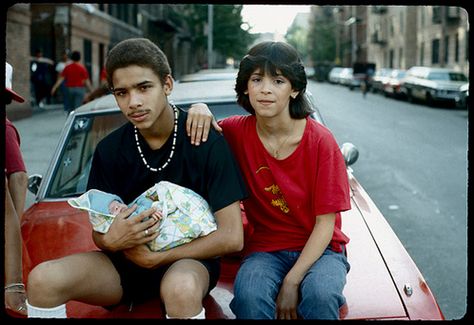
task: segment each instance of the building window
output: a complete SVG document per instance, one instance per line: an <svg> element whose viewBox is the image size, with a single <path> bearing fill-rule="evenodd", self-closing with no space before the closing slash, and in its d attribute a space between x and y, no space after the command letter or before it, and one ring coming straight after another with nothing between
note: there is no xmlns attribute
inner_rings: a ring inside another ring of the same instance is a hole
<svg viewBox="0 0 474 325"><path fill-rule="evenodd" d="M440 40L438 39L433 39L432 44L432 58L431 63L434 64L438 64L439 62L439 54Z"/></svg>
<svg viewBox="0 0 474 325"><path fill-rule="evenodd" d="M83 56L83 61L85 66L88 71L90 77L91 76L92 78L92 44L91 40L87 39L84 39L83 42L83 47L84 51Z"/></svg>
<svg viewBox="0 0 474 325"><path fill-rule="evenodd" d="M422 67L424 64L424 42L421 42L420 47L420 52L419 63Z"/></svg>
<svg viewBox="0 0 474 325"><path fill-rule="evenodd" d="M465 41L466 47L465 45L466 50L465 57L465 61L468 62L469 60L469 31L466 31Z"/></svg>
<svg viewBox="0 0 474 325"><path fill-rule="evenodd" d="M444 63L446 63L446 65L449 61L449 36L445 36L444 53Z"/></svg>
<svg viewBox="0 0 474 325"><path fill-rule="evenodd" d="M403 48L399 48L398 66L399 70L400 69L402 68L403 54Z"/></svg>
<svg viewBox="0 0 474 325"><path fill-rule="evenodd" d="M394 67L393 63L394 59L394 51L392 48L389 52L389 68L393 69Z"/></svg>
<svg viewBox="0 0 474 325"><path fill-rule="evenodd" d="M400 32L403 33L404 31L404 23L403 12L400 12Z"/></svg>
<svg viewBox="0 0 474 325"><path fill-rule="evenodd" d="M456 33L455 38L455 47L454 60L455 62L459 62L459 35L460 34Z"/></svg>
<svg viewBox="0 0 474 325"><path fill-rule="evenodd" d="M442 16L441 7L439 6L434 6L432 9L432 23L435 24L440 24L442 20Z"/></svg>

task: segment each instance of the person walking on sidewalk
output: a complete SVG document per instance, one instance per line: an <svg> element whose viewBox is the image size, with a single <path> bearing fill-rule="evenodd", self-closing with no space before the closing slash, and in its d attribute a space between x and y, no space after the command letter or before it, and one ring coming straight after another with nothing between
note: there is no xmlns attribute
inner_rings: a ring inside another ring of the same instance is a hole
<svg viewBox="0 0 474 325"><path fill-rule="evenodd" d="M84 65L80 63L81 55L79 51L73 51L71 55L71 59L73 62L67 65L61 73L59 77L53 87L51 91L51 95L54 95L57 89L61 84L64 80L66 85L68 94L69 108L68 112L75 109L81 105L86 95L86 89L91 92L92 88L90 81L88 72Z"/></svg>
<svg viewBox="0 0 474 325"><path fill-rule="evenodd" d="M55 69L57 73L57 79L61 78L61 74L65 67L72 62L69 58L69 55L68 50L64 50L62 54L61 62L60 60L56 65ZM67 113L71 110L70 108L68 90L64 80L60 83L60 88L62 96L64 109Z"/></svg>

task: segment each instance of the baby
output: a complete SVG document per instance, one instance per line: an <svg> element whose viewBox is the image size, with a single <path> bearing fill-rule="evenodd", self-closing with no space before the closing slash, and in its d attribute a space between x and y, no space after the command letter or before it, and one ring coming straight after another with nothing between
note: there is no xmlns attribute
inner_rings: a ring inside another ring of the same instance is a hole
<svg viewBox="0 0 474 325"><path fill-rule="evenodd" d="M202 197L190 189L162 180L143 193L127 206L117 195L93 189L86 192L78 198L69 199L68 202L72 207L88 211L90 221L94 230L101 233L106 233L118 213L137 203L137 209L129 216L132 217L154 206L156 211L150 216L160 221L158 229L159 234L157 238L146 245L153 251L159 251L175 247L186 243L194 239L208 234L217 229L216 222L208 204Z"/></svg>
<svg viewBox="0 0 474 325"><path fill-rule="evenodd" d="M124 203L121 202L117 200L112 200L109 205L109 211L112 215L116 216L117 215L121 212L128 208L128 206ZM155 220L160 220L162 217L161 213L157 210L155 210L151 216L153 218L155 218Z"/></svg>

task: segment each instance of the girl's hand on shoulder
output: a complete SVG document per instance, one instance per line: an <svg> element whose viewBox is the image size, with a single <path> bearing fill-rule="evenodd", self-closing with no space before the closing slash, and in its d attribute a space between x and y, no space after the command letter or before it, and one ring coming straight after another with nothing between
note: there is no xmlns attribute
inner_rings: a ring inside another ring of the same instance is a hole
<svg viewBox="0 0 474 325"><path fill-rule="evenodd" d="M191 138L191 143L198 146L202 140L202 142L208 141L207 140L211 125L219 132L223 132L206 104L202 103L195 103L191 105L188 111L188 115L186 123L186 129L187 133Z"/></svg>

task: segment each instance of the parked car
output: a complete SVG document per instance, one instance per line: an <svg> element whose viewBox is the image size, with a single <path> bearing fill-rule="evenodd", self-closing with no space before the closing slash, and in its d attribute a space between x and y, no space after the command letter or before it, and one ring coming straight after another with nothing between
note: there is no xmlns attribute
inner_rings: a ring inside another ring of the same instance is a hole
<svg viewBox="0 0 474 325"><path fill-rule="evenodd" d="M469 96L469 83L466 83L460 87L460 94L455 98L456 104L457 107L462 108L468 108Z"/></svg>
<svg viewBox="0 0 474 325"><path fill-rule="evenodd" d="M340 75L344 68L342 67L335 67L331 69L328 75L328 81L331 83L335 84L339 84L340 82Z"/></svg>
<svg viewBox="0 0 474 325"><path fill-rule="evenodd" d="M199 70L198 72L184 75L176 81L179 83L190 82L201 81L224 80L235 80L237 76L238 70L233 68L226 68L222 69L207 69Z"/></svg>
<svg viewBox="0 0 474 325"><path fill-rule="evenodd" d="M442 68L435 68L419 66L415 66L408 70L403 82L402 90L409 102L415 99L421 100L429 105L432 105L436 102L449 102L454 104L456 97L460 96L460 87L468 82L467 77L462 73L450 69Z"/></svg>
<svg viewBox="0 0 474 325"><path fill-rule="evenodd" d="M340 84L346 86L351 90L356 87L360 87L361 83L361 79L355 78L353 72L353 68L343 68L343 69L340 74Z"/></svg>
<svg viewBox="0 0 474 325"><path fill-rule="evenodd" d="M402 85L404 79L406 75L406 70L399 69L395 69L393 70L392 70L389 76L386 80L385 82L382 82L384 86L383 91L385 96L395 97L396 98L400 98L404 95L401 90Z"/></svg>
<svg viewBox="0 0 474 325"><path fill-rule="evenodd" d="M371 85L371 89L373 93L383 93L385 85L393 69L387 68L379 68L381 69L377 69L372 79Z"/></svg>
<svg viewBox="0 0 474 325"><path fill-rule="evenodd" d="M347 248L348 260L351 266L344 292L347 302L340 310L340 318L345 319L396 320L430 319L443 320L443 315L428 285L412 259L378 208L354 176L350 166L358 159L358 152L354 145L345 142L340 148L345 159L351 191L351 210L342 213L342 230L351 238ZM68 116L48 170L44 176L32 175L29 180L29 189L36 195L34 203L27 210L22 219L21 226L26 252L23 263L25 278L32 268L41 262L74 253L96 250L91 234L92 229L86 212L70 207L66 199L79 196L85 192L92 156L97 143L110 132L126 122L112 94L82 105ZM235 114L247 114L236 102L233 80L193 83L176 83L170 99L178 106L186 110L193 102L200 101L207 103L218 119ZM239 253L221 257L221 275L217 285L203 301L208 319L230 319L235 318L228 305L233 296L233 282L242 257ZM78 318L165 318L158 299L135 305L131 308L122 304L109 309L73 301L67 303L68 316ZM308 97L316 112L311 116L323 125L323 120L309 92ZM242 220L247 237L250 230L243 208Z"/></svg>

